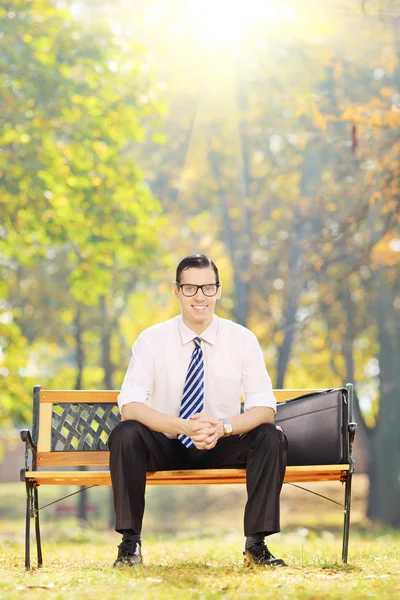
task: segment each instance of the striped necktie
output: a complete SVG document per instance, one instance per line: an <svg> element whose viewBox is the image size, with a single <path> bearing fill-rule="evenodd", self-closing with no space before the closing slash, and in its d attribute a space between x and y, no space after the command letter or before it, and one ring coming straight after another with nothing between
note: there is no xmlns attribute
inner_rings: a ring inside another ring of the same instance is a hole
<svg viewBox="0 0 400 600"><path fill-rule="evenodd" d="M203 352L201 346L201 338L194 338L195 348L194 348L186 377L181 405L179 417L184 419L188 419L195 414L201 412L204 406L204 367ZM193 441L183 434L179 434L178 438L185 447L189 448L194 446Z"/></svg>

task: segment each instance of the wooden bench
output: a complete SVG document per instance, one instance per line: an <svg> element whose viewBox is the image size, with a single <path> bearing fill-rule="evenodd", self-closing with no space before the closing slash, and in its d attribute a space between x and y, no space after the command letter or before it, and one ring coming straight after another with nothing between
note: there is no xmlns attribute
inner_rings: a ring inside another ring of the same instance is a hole
<svg viewBox="0 0 400 600"><path fill-rule="evenodd" d="M82 467L109 467L109 453L107 449L108 436L120 420L117 402L118 391L55 391L41 390L41 386L35 386L33 393L33 420L32 433L26 429L21 431L21 438L25 443L25 467L21 471L21 479L26 485L26 514L25 567L30 570L30 521L34 518L37 549L38 567L42 566L42 555L39 516L38 487L42 485L111 486L109 470L78 470ZM312 465L308 466L287 466L285 483L293 483L325 481L337 481L345 484L344 505L344 523L342 559L347 564L350 520L351 482L354 466L352 447L356 426L352 421L352 403L353 385L348 383L349 422L343 425L349 430L349 464ZM209 469L205 470L185 470L149 472L147 476L147 485L185 485L246 483L245 469ZM274 390L277 402L282 402L316 390ZM42 471L40 467L73 467L73 470L62 470Z"/></svg>

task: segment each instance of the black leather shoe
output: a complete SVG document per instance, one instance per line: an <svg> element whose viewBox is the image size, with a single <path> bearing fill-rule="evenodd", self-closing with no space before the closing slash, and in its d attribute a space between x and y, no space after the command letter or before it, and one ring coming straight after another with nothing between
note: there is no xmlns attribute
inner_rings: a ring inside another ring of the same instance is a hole
<svg viewBox="0 0 400 600"><path fill-rule="evenodd" d="M247 566L269 566L274 567L287 566L284 560L275 558L270 552L268 548L264 542L258 542L251 545L244 553L244 564Z"/></svg>
<svg viewBox="0 0 400 600"><path fill-rule="evenodd" d="M133 566L141 564L143 561L140 544L132 540L124 540L118 547L118 556L113 565L115 567L126 565L129 566Z"/></svg>

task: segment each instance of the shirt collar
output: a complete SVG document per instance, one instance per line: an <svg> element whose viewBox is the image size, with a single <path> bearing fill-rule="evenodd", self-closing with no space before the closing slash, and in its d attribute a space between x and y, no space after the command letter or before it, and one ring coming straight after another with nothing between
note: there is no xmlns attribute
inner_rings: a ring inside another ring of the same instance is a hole
<svg viewBox="0 0 400 600"><path fill-rule="evenodd" d="M214 313L213 318L211 323L207 329L200 335L197 334L187 327L183 320L181 315L179 316L178 323L178 327L182 342L183 345L187 343L192 341L196 337L198 337L210 344L214 346L215 342L218 328L218 318Z"/></svg>

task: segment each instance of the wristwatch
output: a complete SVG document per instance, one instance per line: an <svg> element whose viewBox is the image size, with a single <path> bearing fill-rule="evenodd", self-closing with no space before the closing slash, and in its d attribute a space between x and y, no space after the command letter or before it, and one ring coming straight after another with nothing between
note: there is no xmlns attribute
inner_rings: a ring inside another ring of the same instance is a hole
<svg viewBox="0 0 400 600"><path fill-rule="evenodd" d="M222 419L224 436L222 437L225 437L231 435L232 435L233 430L231 422L227 419Z"/></svg>

